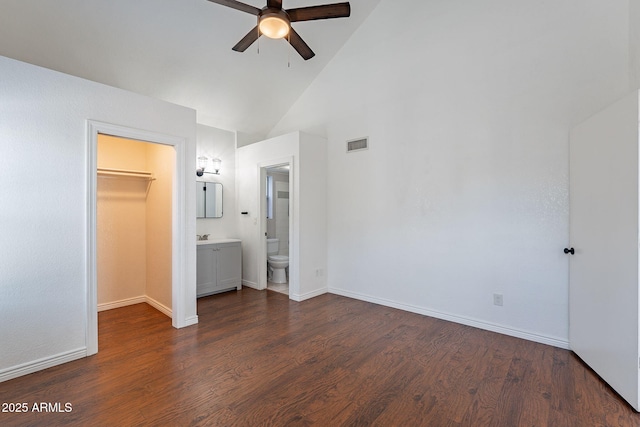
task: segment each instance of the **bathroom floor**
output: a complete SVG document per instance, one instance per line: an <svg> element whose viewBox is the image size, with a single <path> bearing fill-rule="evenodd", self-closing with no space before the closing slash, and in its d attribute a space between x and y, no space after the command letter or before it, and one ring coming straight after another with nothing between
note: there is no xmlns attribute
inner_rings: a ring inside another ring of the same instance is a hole
<svg viewBox="0 0 640 427"><path fill-rule="evenodd" d="M267 284L267 289L270 290L288 295L289 293L289 288L288 283L279 284L268 281Z"/></svg>

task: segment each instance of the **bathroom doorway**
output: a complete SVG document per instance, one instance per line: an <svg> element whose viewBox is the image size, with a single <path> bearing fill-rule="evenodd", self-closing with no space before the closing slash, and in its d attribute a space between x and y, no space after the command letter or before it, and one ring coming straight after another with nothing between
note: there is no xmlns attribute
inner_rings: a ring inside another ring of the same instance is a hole
<svg viewBox="0 0 640 427"><path fill-rule="evenodd" d="M261 262L261 281L267 290L281 293L287 295L291 295L291 270L295 268L292 261L293 255L291 249L293 237L293 197L291 173L291 161L262 165L260 174L261 180L260 184L261 190L261 234L264 238L264 256Z"/></svg>

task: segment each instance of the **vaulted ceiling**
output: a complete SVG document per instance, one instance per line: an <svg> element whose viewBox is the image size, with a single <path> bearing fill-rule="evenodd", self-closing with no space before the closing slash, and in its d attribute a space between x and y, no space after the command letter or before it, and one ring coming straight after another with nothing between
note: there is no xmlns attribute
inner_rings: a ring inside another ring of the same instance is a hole
<svg viewBox="0 0 640 427"><path fill-rule="evenodd" d="M283 40L273 40L263 37L243 54L230 50L256 23L255 16L203 0L1 0L0 5L0 55L197 109L198 123L265 136L372 11L381 0L351 0L351 18L293 23L294 27L315 52L317 56L306 62ZM287 9L336 2L340 0L283 0L283 7ZM247 4L262 8L267 0L243 0Z"/></svg>

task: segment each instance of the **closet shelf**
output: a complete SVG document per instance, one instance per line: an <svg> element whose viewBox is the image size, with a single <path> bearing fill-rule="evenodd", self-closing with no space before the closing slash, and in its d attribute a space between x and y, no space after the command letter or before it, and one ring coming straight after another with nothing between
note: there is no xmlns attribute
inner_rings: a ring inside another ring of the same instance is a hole
<svg viewBox="0 0 640 427"><path fill-rule="evenodd" d="M151 181L156 180L151 172L144 171L128 170L121 169L103 168L97 168L97 172L99 175L115 177L123 177L145 179Z"/></svg>

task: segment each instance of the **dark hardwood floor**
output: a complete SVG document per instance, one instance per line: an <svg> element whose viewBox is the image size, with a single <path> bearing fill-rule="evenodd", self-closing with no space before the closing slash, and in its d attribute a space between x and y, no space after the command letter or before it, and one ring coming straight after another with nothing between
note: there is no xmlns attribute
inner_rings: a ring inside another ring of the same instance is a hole
<svg viewBox="0 0 640 427"><path fill-rule="evenodd" d="M172 328L169 318L144 304L99 313L99 354L0 384L0 403L28 403L28 413L0 413L0 425L157 426L219 425L224 426L286 426L307 425L330 426L640 426L640 415L636 413L571 352L436 319L329 294L296 304L277 292L243 289L198 300L199 325L178 330ZM71 412L33 412L32 406L41 402L51 403L49 410L71 403Z"/></svg>

